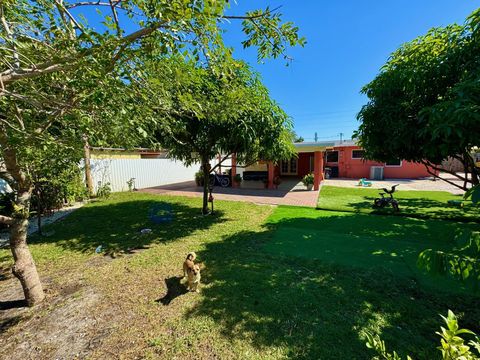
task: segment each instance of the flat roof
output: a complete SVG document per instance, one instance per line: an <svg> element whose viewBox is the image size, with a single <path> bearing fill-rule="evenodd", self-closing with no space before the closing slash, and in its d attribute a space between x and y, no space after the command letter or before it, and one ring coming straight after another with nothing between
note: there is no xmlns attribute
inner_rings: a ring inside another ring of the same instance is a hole
<svg viewBox="0 0 480 360"><path fill-rule="evenodd" d="M302 142L300 143L294 143L295 150L299 153L305 152L324 151L328 149L326 148L332 148L335 146L335 142Z"/></svg>
<svg viewBox="0 0 480 360"><path fill-rule="evenodd" d="M341 146L356 146L355 141L349 139L345 140L339 141L341 140L329 141L305 142L294 143L294 146L298 153L306 152L323 151L335 148Z"/></svg>

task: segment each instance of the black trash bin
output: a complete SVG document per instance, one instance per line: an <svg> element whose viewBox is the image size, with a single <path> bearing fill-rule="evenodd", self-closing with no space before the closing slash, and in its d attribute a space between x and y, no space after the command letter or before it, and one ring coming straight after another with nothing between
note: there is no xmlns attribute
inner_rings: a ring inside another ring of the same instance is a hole
<svg viewBox="0 0 480 360"><path fill-rule="evenodd" d="M338 178L339 176L339 167L337 166L332 166L331 168L331 172L330 177L333 178Z"/></svg>

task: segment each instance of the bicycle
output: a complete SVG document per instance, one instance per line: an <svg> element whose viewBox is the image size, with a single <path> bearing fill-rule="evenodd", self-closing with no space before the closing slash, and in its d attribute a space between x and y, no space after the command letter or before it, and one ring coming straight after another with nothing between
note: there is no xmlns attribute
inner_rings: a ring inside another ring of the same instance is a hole
<svg viewBox="0 0 480 360"><path fill-rule="evenodd" d="M390 190L383 188L384 193L380 193L381 198L376 198L374 201L374 207L377 208L383 208L389 205L391 205L394 210L394 211L398 212L400 210L399 207L398 201L393 198L393 194L396 190L396 187L400 185L399 184L395 184L397 185L392 186ZM385 193L390 195L390 197L386 198Z"/></svg>
<svg viewBox="0 0 480 360"><path fill-rule="evenodd" d="M217 174L214 173L209 175L209 185L212 187L216 185L217 184L220 186L224 188L229 187L231 182L228 176L221 176Z"/></svg>

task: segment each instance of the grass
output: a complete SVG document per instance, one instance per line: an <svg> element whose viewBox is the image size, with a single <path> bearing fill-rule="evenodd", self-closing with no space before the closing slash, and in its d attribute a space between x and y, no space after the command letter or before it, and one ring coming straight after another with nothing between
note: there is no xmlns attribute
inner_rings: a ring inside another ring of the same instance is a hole
<svg viewBox="0 0 480 360"><path fill-rule="evenodd" d="M461 221L478 221L478 207L476 207L468 200L463 208L447 204L449 200L462 200L461 196L442 191L402 191L401 189L394 192L394 197L398 200L401 211L397 214L411 217L445 219ZM329 186L323 186L320 193L318 204L318 209L363 213L368 214L372 213L383 214L389 214L393 213L393 209L389 207L382 209L374 209L372 206L375 198L379 198L380 189L360 188L349 188Z"/></svg>
<svg viewBox="0 0 480 360"><path fill-rule="evenodd" d="M478 227L478 224L461 224L455 222L320 211L304 208L259 206L247 203L216 201L216 216L200 216L200 199L126 193L113 195L110 200L89 204L47 230L56 232L48 238L32 238L31 248L47 288L48 298L39 311L25 310L27 316L5 325L0 344L5 353L16 353L22 349L41 349L37 358L57 357L61 338L69 345L74 334L63 331L42 341L37 338L51 318L61 324L56 311L97 296L99 300L69 313L65 320L71 323L89 317L96 319L94 325L82 327L75 343L85 341L84 358L165 358L278 359L282 358L371 359L372 353L365 347L365 331L381 333L389 348L422 359L440 358L436 349L438 338L435 334L441 324L439 314L451 309L461 317L460 325L478 331L480 312L478 298L456 284L429 278L414 268L415 255L425 247L448 248L450 238L457 227ZM168 306L161 303L169 287L179 289L178 278L185 253L195 250L203 265L201 294L176 292ZM153 224L148 218L149 211L161 204L170 204L175 215L172 222ZM17 283L12 278L0 279L0 294ZM0 250L0 268L11 264L10 256L6 250ZM69 296L56 300L73 284L80 286ZM94 253L99 244L114 258ZM138 231L146 227L151 228L153 233L140 236ZM27 337L29 346L21 347L18 342ZM73 352L62 357L73 357Z"/></svg>

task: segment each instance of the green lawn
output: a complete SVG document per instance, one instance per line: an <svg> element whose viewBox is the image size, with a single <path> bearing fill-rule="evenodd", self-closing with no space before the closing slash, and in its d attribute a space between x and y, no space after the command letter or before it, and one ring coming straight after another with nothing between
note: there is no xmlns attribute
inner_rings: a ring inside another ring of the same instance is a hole
<svg viewBox="0 0 480 360"><path fill-rule="evenodd" d="M397 215L404 215L412 217L429 218L435 218L455 220L469 220L478 221L478 207L473 206L471 202L465 202L464 208L447 204L449 200L462 200L461 196L441 191L404 191L397 189L393 196L398 200L401 212ZM393 209L390 207L383 209L373 209L372 206L375 198L379 198L380 189L360 188L348 188L329 186L323 186L320 193L318 204L319 209L351 212L388 214L393 213Z"/></svg>
<svg viewBox="0 0 480 360"><path fill-rule="evenodd" d="M437 330L441 324L439 314L451 309L461 317L460 324L478 332L480 318L479 299L457 284L430 278L415 268L415 255L425 247L448 248L449 240L457 228L479 226L457 222L322 211L304 208L259 206L247 203L216 201L217 216L200 216L201 199L126 193L113 195L110 200L90 204L48 229L55 232L51 237L32 239L31 248L47 288L48 300L36 310L27 309L13 314L0 312L0 345L5 353L24 355L25 349L41 349L36 358L54 358L60 341L64 340L68 347L73 336L78 347L85 342L85 350L73 350L67 358L79 353L89 358L128 358L315 359L370 359L373 355L365 345L365 331L373 331L382 335L390 348L418 359L439 359ZM194 249L203 264L201 294L185 294L178 282L184 255ZM148 211L159 204L171 204L175 214L173 222L155 225L148 220ZM66 308L67 330L49 329L49 342L37 339L52 319L56 327L63 323L57 312ZM0 277L0 295L17 283L8 276ZM10 256L7 250L0 250L0 270L10 264ZM167 285L176 291L169 305L162 305ZM101 244L114 258L95 253L95 248ZM145 227L153 228L151 234L139 235L139 230ZM85 317L95 317L94 325L84 325ZM28 346L19 346L21 338L29 339ZM77 333L71 333L75 323L82 324ZM15 321L4 317L16 316Z"/></svg>

